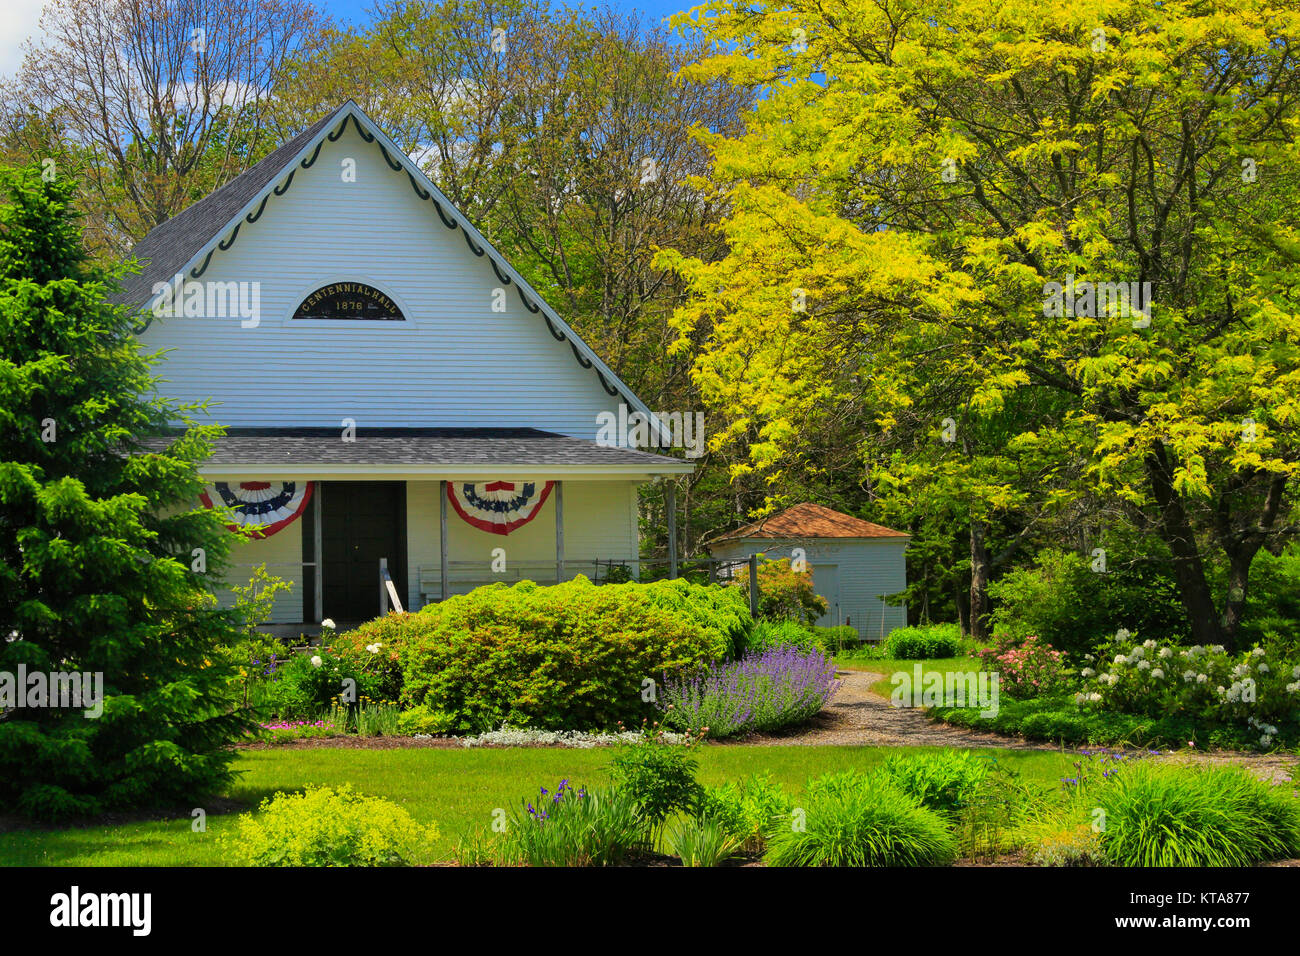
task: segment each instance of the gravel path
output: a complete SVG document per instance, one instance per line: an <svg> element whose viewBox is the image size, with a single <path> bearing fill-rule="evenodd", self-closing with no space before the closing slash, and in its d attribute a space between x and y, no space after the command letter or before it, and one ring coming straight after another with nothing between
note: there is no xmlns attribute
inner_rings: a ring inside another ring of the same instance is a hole
<svg viewBox="0 0 1300 956"><path fill-rule="evenodd" d="M883 746L944 746L966 748L992 747L1025 750L1057 750L1053 745L955 727L930 721L920 708L896 708L885 698L872 692L871 685L883 678L883 674L861 671L839 671L839 689L832 700L810 724L789 735L769 735L746 739L743 743L753 745L856 745Z"/></svg>

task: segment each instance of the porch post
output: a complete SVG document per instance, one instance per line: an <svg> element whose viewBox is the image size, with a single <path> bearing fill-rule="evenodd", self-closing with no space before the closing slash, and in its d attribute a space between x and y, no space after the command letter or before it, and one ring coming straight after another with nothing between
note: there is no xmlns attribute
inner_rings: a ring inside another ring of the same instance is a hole
<svg viewBox="0 0 1300 956"><path fill-rule="evenodd" d="M556 562L557 584L564 580L564 541L563 480L556 480L555 485L555 492L556 550Z"/></svg>
<svg viewBox="0 0 1300 956"><path fill-rule="evenodd" d="M323 538L322 521L323 507L322 502L323 482L316 481L313 499L313 560L315 565L313 578L314 590L314 615L318 624L324 620L323 601Z"/></svg>
<svg viewBox="0 0 1300 956"><path fill-rule="evenodd" d="M667 517L669 563L670 578L678 578L676 519L676 504L675 483L670 479L666 479L665 488L665 505Z"/></svg>
<svg viewBox="0 0 1300 956"><path fill-rule="evenodd" d="M447 517L447 480L439 480L440 517L440 600L446 600L448 596L449 575L448 562Z"/></svg>

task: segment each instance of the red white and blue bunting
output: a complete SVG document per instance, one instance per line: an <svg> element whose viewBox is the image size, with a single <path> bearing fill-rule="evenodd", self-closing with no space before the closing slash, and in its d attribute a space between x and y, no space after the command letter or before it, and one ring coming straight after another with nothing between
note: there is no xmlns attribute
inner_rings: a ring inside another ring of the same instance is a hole
<svg viewBox="0 0 1300 956"><path fill-rule="evenodd" d="M288 482L246 481L236 483L216 482L199 495L203 503L208 508L226 508L235 520L226 524L231 530L249 532L256 538L269 537L291 524L302 514L312 495L314 482Z"/></svg>
<svg viewBox="0 0 1300 956"><path fill-rule="evenodd" d="M478 483L447 481L447 496L453 507L463 520L480 530L505 536L534 519L552 490L554 482L522 481L498 481Z"/></svg>

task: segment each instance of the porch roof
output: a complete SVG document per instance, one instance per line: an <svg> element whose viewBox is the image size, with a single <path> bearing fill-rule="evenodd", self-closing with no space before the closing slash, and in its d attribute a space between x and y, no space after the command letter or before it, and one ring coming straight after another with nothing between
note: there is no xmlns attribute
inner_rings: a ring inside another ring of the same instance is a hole
<svg viewBox="0 0 1300 956"><path fill-rule="evenodd" d="M227 434L214 442L213 455L199 467L202 475L212 481L233 478L350 478L354 479L551 477L632 478L692 472L692 463L627 447L616 447L530 428L358 428L352 441L343 440L342 428L291 428L227 428ZM148 439L145 446L159 450L168 446L170 438Z"/></svg>

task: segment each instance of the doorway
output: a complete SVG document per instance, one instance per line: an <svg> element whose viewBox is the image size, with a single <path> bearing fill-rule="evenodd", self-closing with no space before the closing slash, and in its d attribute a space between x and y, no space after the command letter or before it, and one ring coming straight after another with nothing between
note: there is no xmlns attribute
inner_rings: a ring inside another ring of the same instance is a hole
<svg viewBox="0 0 1300 956"><path fill-rule="evenodd" d="M322 591L323 617L332 619L339 629L373 619L379 615L379 559L387 557L389 570L399 595L406 598L406 482L367 481L363 482L320 482L316 488L321 500Z"/></svg>

